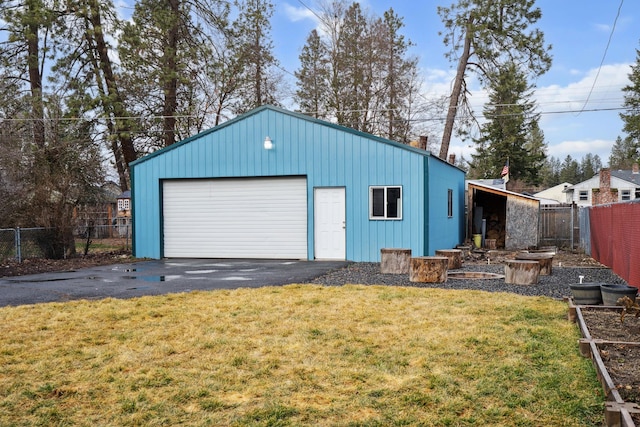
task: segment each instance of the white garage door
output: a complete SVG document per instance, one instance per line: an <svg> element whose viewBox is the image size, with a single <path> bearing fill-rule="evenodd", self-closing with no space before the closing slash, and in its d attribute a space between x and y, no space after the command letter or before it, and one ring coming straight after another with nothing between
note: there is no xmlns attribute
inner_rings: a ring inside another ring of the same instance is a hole
<svg viewBox="0 0 640 427"><path fill-rule="evenodd" d="M222 179L164 181L163 189L164 257L224 258L307 259L307 199L306 178L288 178Z"/></svg>

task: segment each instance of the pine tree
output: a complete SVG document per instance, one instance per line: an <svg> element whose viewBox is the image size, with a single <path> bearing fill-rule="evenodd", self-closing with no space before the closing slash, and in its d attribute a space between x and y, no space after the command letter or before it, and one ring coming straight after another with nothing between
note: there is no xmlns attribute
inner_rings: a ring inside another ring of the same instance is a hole
<svg viewBox="0 0 640 427"><path fill-rule="evenodd" d="M619 114L624 123L623 130L627 133L628 139L623 142L629 147L630 155L629 161L638 161L640 154L640 50L636 49L636 63L631 66L631 71L629 75L630 84L626 86L622 89L625 94L623 106L625 107L626 112Z"/></svg>
<svg viewBox="0 0 640 427"><path fill-rule="evenodd" d="M561 165L560 160L552 156L547 159L541 169L542 185L547 188L555 186L561 183L560 178Z"/></svg>
<svg viewBox="0 0 640 427"><path fill-rule="evenodd" d="M201 129L207 107L200 104L212 104L207 93L207 74L213 54L214 38L225 24L229 6L219 4L218 0L199 0L194 2L182 0L141 0L136 3L131 21L125 24L119 40L119 55L122 65L122 79L127 87L130 108L139 116L153 118L146 121L145 127L152 130L153 135L147 139L146 145L155 148L167 146Z"/></svg>
<svg viewBox="0 0 640 427"><path fill-rule="evenodd" d="M550 46L545 45L543 34L539 29L530 29L540 18L542 14L539 8L534 8L535 0L510 0L497 2L482 0L460 0L448 7L437 7L445 28L443 42L452 49L446 56L452 61L457 62L457 70L450 98L440 151L440 158L447 159L449 145L458 112L464 110L467 103L466 82L467 72L472 71L486 84L490 83L490 73L502 62L509 61L523 65L531 75L538 76L546 72L551 66Z"/></svg>
<svg viewBox="0 0 640 427"><path fill-rule="evenodd" d="M417 68L417 59L408 57L408 50L411 45L400 32L404 24L402 19L390 8L377 23L374 27L375 40L378 53L377 58L380 63L379 67L373 67L380 69L382 86L378 92L377 98L381 98L382 110L376 115L380 128L376 133L382 135L388 139L403 142L407 142L410 126L409 118L411 105L410 93L415 86L413 80L414 72Z"/></svg>
<svg viewBox="0 0 640 427"><path fill-rule="evenodd" d="M613 146L612 147L609 159L609 167L612 169L631 169L634 162L638 161L638 146L629 135L624 138L618 136Z"/></svg>
<svg viewBox="0 0 640 427"><path fill-rule="evenodd" d="M301 56L301 67L296 73L298 88L296 99L303 110L315 111L313 107L317 105L324 108L324 117L334 117L339 124L401 142L408 142L412 127L411 117L418 111L416 99L419 85L416 59L408 56L408 52L411 42L402 35L403 20L391 8L381 17L369 16L357 2L348 5L343 1L337 1L321 13L324 37L320 37L314 30L308 38Z"/></svg>
<svg viewBox="0 0 640 427"><path fill-rule="evenodd" d="M371 72L373 68L367 58L373 58L370 34L368 32L369 22L365 17L359 3L353 3L345 12L335 48L332 79L332 106L336 113L338 123L365 132L369 131L369 107L372 93L370 85L372 81Z"/></svg>
<svg viewBox="0 0 640 427"><path fill-rule="evenodd" d="M563 162L561 166L560 177L560 182L569 182L575 184L581 182L581 177L578 162L571 157L573 156L567 155Z"/></svg>
<svg viewBox="0 0 640 427"><path fill-rule="evenodd" d="M302 112L317 118L325 119L329 114L328 107L328 101L330 90L330 62L328 50L317 32L314 28L310 33L299 57L300 61L300 69L295 72L298 87L295 98Z"/></svg>
<svg viewBox="0 0 640 427"><path fill-rule="evenodd" d="M240 78L239 97L234 109L236 113L242 113L265 104L279 105L278 96L280 89L281 77L275 70L279 64L273 53L273 45L270 34L271 29L270 20L274 11L274 5L267 0L244 0L235 4L239 7L239 16L233 25L236 30L238 56L241 66L240 75L235 77Z"/></svg>
<svg viewBox="0 0 640 427"><path fill-rule="evenodd" d="M596 175L600 168L597 163L599 158L596 159L597 156L593 156L591 153L587 153L581 160L579 169L580 171L580 182L591 178Z"/></svg>
<svg viewBox="0 0 640 427"><path fill-rule="evenodd" d="M541 178L539 173L546 157L544 137L538 125L539 116L535 111L535 105L531 98L531 88L527 83L525 74L519 70L515 64L509 63L497 70L490 83L489 104L484 107L484 115L487 120L481 127L481 137L474 140L476 144L476 154L472 155L472 166L474 173L486 178L499 178L501 171L508 159L510 166L510 179L523 181L529 184L538 184Z"/></svg>
<svg viewBox="0 0 640 427"><path fill-rule="evenodd" d="M81 197L90 193L92 188L103 178L101 153L90 137L95 134L94 124L82 116L86 109L77 109L78 104L64 100L58 95L72 91L73 82L51 79L48 85L44 85L46 70L58 60L57 55L66 43L65 22L69 12L64 9L64 4L48 3L37 0L27 0L23 2L6 2L0 10L0 18L6 24L0 29L6 42L0 47L0 72L3 77L2 88L11 90L0 104L0 117L9 117L13 120L0 122L0 168L3 185L16 185L19 191L1 190L4 217L0 218L0 222L14 225L47 227L47 235L38 241L46 257L60 258L75 252L72 229L74 208L78 206Z"/></svg>

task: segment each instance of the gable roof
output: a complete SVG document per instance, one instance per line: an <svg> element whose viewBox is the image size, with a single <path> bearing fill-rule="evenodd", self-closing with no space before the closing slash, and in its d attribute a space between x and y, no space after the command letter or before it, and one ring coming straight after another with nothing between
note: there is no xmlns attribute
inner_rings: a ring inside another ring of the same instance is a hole
<svg viewBox="0 0 640 427"><path fill-rule="evenodd" d="M620 179L633 185L640 186L640 174L635 173L631 170L611 170L610 173L612 178ZM577 188L584 188L585 184L591 182L596 184L594 188L598 188L600 181L600 175L599 173L590 178L578 183L567 187L565 191L573 191Z"/></svg>
<svg viewBox="0 0 640 427"><path fill-rule="evenodd" d="M432 154L431 152L380 137L343 126L322 120L300 113L294 112L270 105L263 105L214 127L175 143L169 146L148 154L130 163L130 166L134 166L189 143L194 140L215 132L226 127L231 126L244 120L251 116L259 114L265 111L269 111L290 116L295 118L355 135L386 144L440 161L452 167L459 169L458 167Z"/></svg>
<svg viewBox="0 0 640 427"><path fill-rule="evenodd" d="M611 170L611 176L632 183L636 185L640 185L640 173L635 173L631 170Z"/></svg>

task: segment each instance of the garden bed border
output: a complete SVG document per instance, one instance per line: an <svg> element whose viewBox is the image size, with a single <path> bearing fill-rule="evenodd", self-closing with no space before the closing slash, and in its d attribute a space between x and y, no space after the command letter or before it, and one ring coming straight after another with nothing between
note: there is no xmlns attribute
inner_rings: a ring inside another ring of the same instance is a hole
<svg viewBox="0 0 640 427"><path fill-rule="evenodd" d="M632 414L640 414L640 406L632 402L624 402L605 366L600 354L599 347L604 344L622 344L627 345L640 346L640 342L626 342L595 339L590 334L582 312L582 308L600 310L621 311L623 307L595 305L575 305L572 298L566 298L569 307L568 314L568 319L573 322L577 322L583 337L579 341L579 350L582 355L591 359L596 369L597 377L603 388L605 396L605 424L609 427L637 427L631 415Z"/></svg>

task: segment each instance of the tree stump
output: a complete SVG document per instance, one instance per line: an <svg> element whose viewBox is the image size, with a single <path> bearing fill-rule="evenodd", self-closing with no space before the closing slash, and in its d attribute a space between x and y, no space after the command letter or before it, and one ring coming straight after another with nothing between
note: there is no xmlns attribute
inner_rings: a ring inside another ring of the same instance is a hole
<svg viewBox="0 0 640 427"><path fill-rule="evenodd" d="M444 257L448 258L448 270L462 268L462 250L458 249L444 249L442 250L436 250L435 255L439 257Z"/></svg>
<svg viewBox="0 0 640 427"><path fill-rule="evenodd" d="M411 253L411 249L382 248L381 251L381 273L386 274L409 274Z"/></svg>
<svg viewBox="0 0 640 427"><path fill-rule="evenodd" d="M540 266L540 275L552 275L552 263L554 255L551 253L547 253L541 252L539 253L521 252L517 253L515 259L518 260L533 260L539 262Z"/></svg>
<svg viewBox="0 0 640 427"><path fill-rule="evenodd" d="M446 257L435 257L425 256L423 257L412 257L410 260L410 274L409 278L411 282L432 283L443 283L447 281L447 272L449 259Z"/></svg>
<svg viewBox="0 0 640 427"><path fill-rule="evenodd" d="M540 271L540 265L538 261L528 260L507 260L505 266L505 283L510 284L526 285L537 284Z"/></svg>

